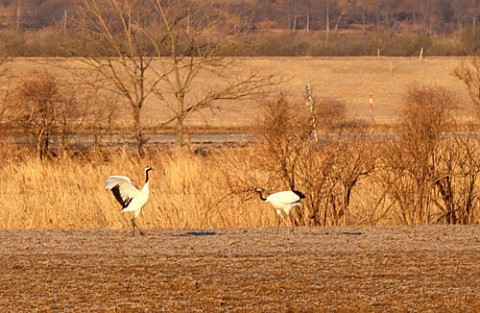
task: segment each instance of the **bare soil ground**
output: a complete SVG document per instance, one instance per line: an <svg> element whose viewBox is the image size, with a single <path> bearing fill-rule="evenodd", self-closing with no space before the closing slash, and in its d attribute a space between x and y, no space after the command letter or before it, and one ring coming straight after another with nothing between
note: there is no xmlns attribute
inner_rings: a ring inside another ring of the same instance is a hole
<svg viewBox="0 0 480 313"><path fill-rule="evenodd" d="M170 230L149 230L146 237L133 237L129 230L0 230L0 312L478 312L480 305L480 227L430 226L426 227L302 228L292 235L283 228L277 236L274 229L219 229L210 231Z"/></svg>

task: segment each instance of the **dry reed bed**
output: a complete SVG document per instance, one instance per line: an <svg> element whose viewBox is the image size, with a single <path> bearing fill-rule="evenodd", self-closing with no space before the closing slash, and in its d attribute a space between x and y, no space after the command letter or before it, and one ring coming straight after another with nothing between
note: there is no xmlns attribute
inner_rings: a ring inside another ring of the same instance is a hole
<svg viewBox="0 0 480 313"><path fill-rule="evenodd" d="M255 166L257 150L253 148L221 149L214 151L206 157L189 152L173 150L150 151L144 159L140 159L122 147L104 154L90 154L86 157L61 157L47 161L25 156L15 158L18 152L3 155L4 162L0 168L0 229L71 228L130 228L129 215L121 216L119 206L110 191L104 189L104 180L111 175L128 175L137 187L142 187L145 178L143 169L148 165L156 169L151 174L151 198L138 219L140 225L147 228L178 228L257 227L272 227L276 225L276 217L273 209L259 200L253 189L259 186L271 191L277 191L285 187L279 182L269 181L268 174ZM366 182L352 195L352 204L344 222L348 224L395 224L395 220L372 209L376 200L375 187L371 182Z"/></svg>
<svg viewBox="0 0 480 313"><path fill-rule="evenodd" d="M143 161L131 156L120 148L110 155L84 160L67 157L43 162L31 157L24 160L6 160L0 168L0 183L1 187L0 204L0 228L122 228L130 226L128 216L121 216L119 207L111 193L104 188L104 180L110 175L128 175L139 188L144 184L144 167L148 165L157 169L152 174L150 202L146 206L139 219L140 224L148 228L199 228L236 226L243 227L256 227L273 225L274 216L270 210L266 210L259 201L248 201L246 207L243 201L245 194L225 196L230 192L227 186L227 173L232 174L232 163L241 159L241 153L233 151L220 153L216 156L205 158L186 152L162 152L150 153Z"/></svg>

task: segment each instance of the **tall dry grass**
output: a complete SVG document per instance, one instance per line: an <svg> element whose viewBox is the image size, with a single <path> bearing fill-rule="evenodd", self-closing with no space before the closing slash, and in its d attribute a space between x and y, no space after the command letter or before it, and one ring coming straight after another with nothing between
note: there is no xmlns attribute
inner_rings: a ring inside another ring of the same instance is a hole
<svg viewBox="0 0 480 313"><path fill-rule="evenodd" d="M125 149L120 148L101 155L90 155L86 158L72 157L65 157L43 162L34 157L23 156L19 157L15 152L5 153L6 147L2 147L4 161L0 169L0 228L121 228L130 227L129 216L120 215L120 207L110 192L104 188L104 181L110 175L128 175L139 188L144 184L144 167L150 165L156 169L151 175L151 197L137 221L146 228L204 228L237 226L242 227L261 227L274 225L274 213L256 199L248 201L254 192L234 193L228 187L231 177L242 162L242 153L237 151L220 151L206 158L187 152L163 151L149 152L146 158L141 160Z"/></svg>
<svg viewBox="0 0 480 313"><path fill-rule="evenodd" d="M0 156L3 160L0 170L0 229L63 228L130 228L130 215L121 216L120 207L109 190L104 189L104 180L111 175L128 175L139 188L144 184L144 168L148 165L156 168L151 174L151 197L138 219L139 224L146 228L185 228L254 227L274 227L276 222L275 212L268 204L261 202L253 191L254 187L263 187L270 191L286 188L281 181L271 181L268 174L256 164L261 147L254 147L214 150L204 157L191 152L172 150L159 150L149 151L144 159L138 158L135 153L127 148L111 148L108 152L86 154L81 156L64 156L45 161L38 160L32 152L18 150L14 147L2 146ZM357 224L369 224L379 222L376 218L383 213L370 210L375 205L374 186L367 182L362 190L355 193L346 223Z"/></svg>
<svg viewBox="0 0 480 313"><path fill-rule="evenodd" d="M283 95L265 104L265 119L259 127L265 140L255 145L242 148L214 149L198 155L187 150L149 149L144 158L139 158L135 151L125 146L82 152L70 150L62 155L40 161L30 150L18 151L16 146L0 145L0 228L130 228L129 216L121 216L119 206L109 191L104 189L104 180L111 175L128 175L140 187L144 181L144 167L148 165L157 169L152 173L151 200L142 212L139 223L148 228L266 227L275 225L275 212L255 195L254 188L261 187L270 192L294 188L305 193L304 207L296 210L295 223L308 226L376 224L387 225L398 224L419 225L435 223L460 224L478 223L480 215L480 157L477 152L480 143L474 130L458 134L450 112L452 96L441 87L415 89L409 93L415 96L408 101L411 112L404 117L394 139L385 141L369 134L370 129L359 126L351 130L333 124L331 131L318 128L323 136L319 144L310 139L311 117L305 109L302 115L297 105L289 102ZM445 110L439 105L445 101ZM337 130L338 137L331 136Z"/></svg>

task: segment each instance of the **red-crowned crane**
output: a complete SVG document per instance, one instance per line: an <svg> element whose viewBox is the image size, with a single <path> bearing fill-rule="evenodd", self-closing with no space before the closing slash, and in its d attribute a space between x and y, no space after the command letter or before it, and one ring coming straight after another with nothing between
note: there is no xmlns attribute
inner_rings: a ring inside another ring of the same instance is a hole
<svg viewBox="0 0 480 313"><path fill-rule="evenodd" d="M122 206L121 213L130 212L135 213L131 220L133 229L133 235L135 235L135 226L143 237L144 233L140 227L138 227L135 221L141 210L149 200L149 171L154 169L150 167L146 167L145 170L146 179L143 188L139 189L135 187L129 177L123 176L111 176L106 179L105 186L107 189L111 190L116 199Z"/></svg>
<svg viewBox="0 0 480 313"><path fill-rule="evenodd" d="M289 225L286 219L286 217L290 219L292 225L291 231L294 232L294 224L291 218L290 213L293 207L297 206L301 207L302 205L300 201L306 197L302 192L295 190L291 190L278 192L271 194L265 198L263 195L263 189L257 188L254 190L259 194L262 201L270 203L276 210L277 215L277 235L279 228L280 222L280 218L284 221L288 228Z"/></svg>

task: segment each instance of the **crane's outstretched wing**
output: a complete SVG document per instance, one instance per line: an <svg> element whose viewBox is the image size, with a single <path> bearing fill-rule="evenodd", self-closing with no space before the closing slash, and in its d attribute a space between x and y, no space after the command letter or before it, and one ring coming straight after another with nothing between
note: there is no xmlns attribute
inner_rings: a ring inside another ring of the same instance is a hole
<svg viewBox="0 0 480 313"><path fill-rule="evenodd" d="M107 178L105 183L105 187L110 190L111 190L117 201L122 205L122 209L128 206L132 200L139 191L133 184L129 178L125 176L111 176Z"/></svg>

